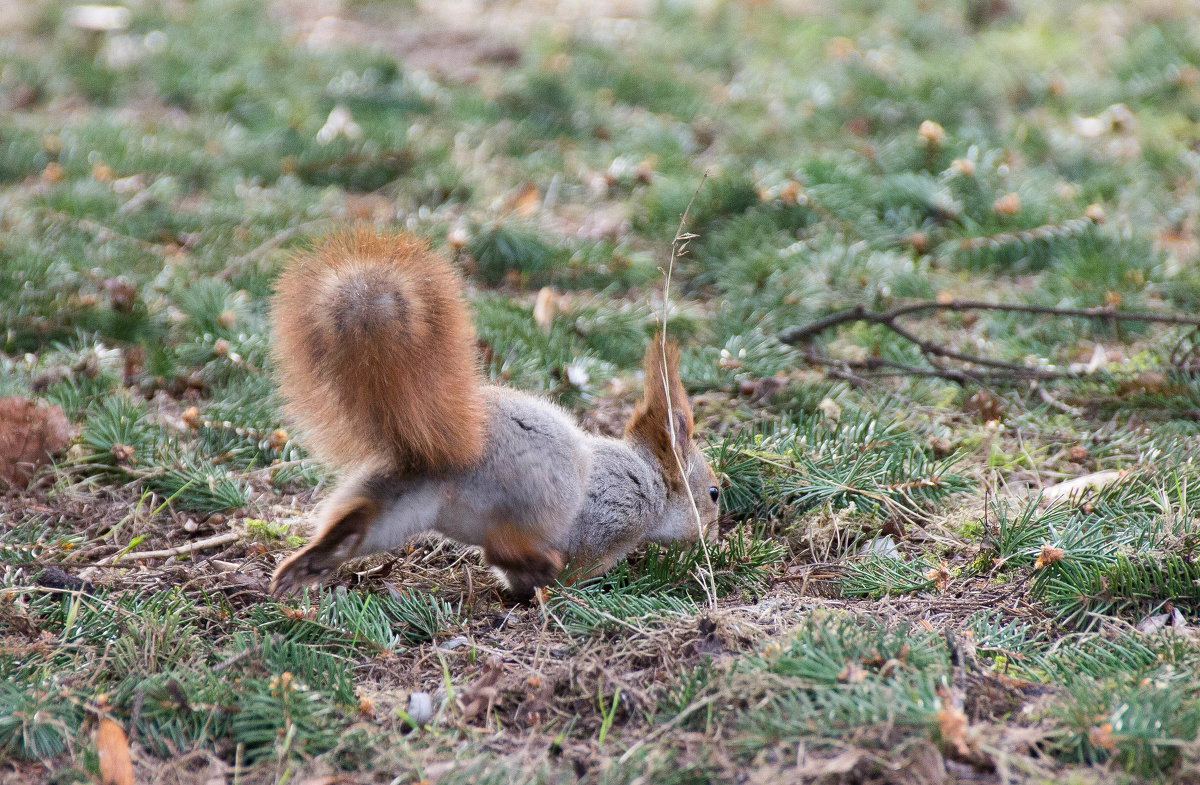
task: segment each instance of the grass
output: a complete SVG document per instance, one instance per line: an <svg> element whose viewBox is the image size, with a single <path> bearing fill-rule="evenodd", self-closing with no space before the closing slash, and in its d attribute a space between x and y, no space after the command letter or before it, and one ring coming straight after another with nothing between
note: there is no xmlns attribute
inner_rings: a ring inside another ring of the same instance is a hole
<svg viewBox="0 0 1200 785"><path fill-rule="evenodd" d="M1166 6L991 3L663 4L622 22L604 4L542 26L517 1L483 9L449 40L438 8L355 1L320 23L299 4L212 0L183 5L132 4L128 28L94 35L72 27L67 3L37 0L0 24L0 393L60 405L77 434L28 487L0 497L0 775L5 783L88 783L101 774L94 729L105 716L126 730L140 782L206 777L242 783L303 781L681 783L764 781L1190 782L1200 773L1200 567L1197 339L1184 328L1008 313L942 314L904 326L955 351L1048 368L1099 360L1093 372L1055 382L964 385L934 377L842 378L805 362L806 348L844 359L921 364L918 349L878 325L846 324L799 348L779 341L781 331L850 307L877 309L938 297L1195 314L1200 309L1194 124L1200 113L1200 31L1193 16ZM600 579L555 587L534 606L510 606L473 550L426 540L345 570L330 589L281 602L266 595L267 579L332 481L281 420L272 380L266 298L288 253L344 221L423 233L465 270L490 376L555 398L595 431L617 434L639 391L636 367L661 305L661 274L681 213L706 173L687 226L696 236L676 264L670 314L706 449L722 481L723 539L711 551L650 545ZM548 327L532 317L541 286L560 294ZM1053 486L1089 475L1106 483L1069 497ZM713 608L696 576L711 563ZM341 108L355 124L326 139Z"/></svg>

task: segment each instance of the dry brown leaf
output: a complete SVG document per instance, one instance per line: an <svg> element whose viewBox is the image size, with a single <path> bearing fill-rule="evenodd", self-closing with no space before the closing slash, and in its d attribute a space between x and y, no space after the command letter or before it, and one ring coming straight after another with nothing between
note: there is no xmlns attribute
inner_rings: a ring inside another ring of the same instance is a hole
<svg viewBox="0 0 1200 785"><path fill-rule="evenodd" d="M867 675L866 671L856 663L851 661L847 663L837 678L838 682L849 684L855 684L863 682Z"/></svg>
<svg viewBox="0 0 1200 785"><path fill-rule="evenodd" d="M550 287L544 287L538 292L533 311L534 321L543 332L549 333L554 319L560 310L561 296Z"/></svg>
<svg viewBox="0 0 1200 785"><path fill-rule="evenodd" d="M1135 626L1138 632L1147 635L1152 635L1164 628L1167 623L1171 618L1171 614L1164 613L1147 616Z"/></svg>
<svg viewBox="0 0 1200 785"><path fill-rule="evenodd" d="M102 785L135 785L135 782L128 741L124 731L119 724L109 718L101 718L96 733L96 744Z"/></svg>
<svg viewBox="0 0 1200 785"><path fill-rule="evenodd" d="M539 209L541 202L541 195L536 185L529 183L518 193L513 203L513 209L516 214L522 217L527 218L533 216Z"/></svg>
<svg viewBox="0 0 1200 785"><path fill-rule="evenodd" d="M1161 394L1169 388L1169 381L1166 375L1160 372L1147 371L1139 373L1130 379L1122 381L1118 386L1117 393L1122 396L1128 396L1138 394Z"/></svg>
<svg viewBox="0 0 1200 785"><path fill-rule="evenodd" d="M974 416L981 422L999 421L1004 413L1004 406L1002 401L991 393L985 390L981 390L976 393L963 404L963 413Z"/></svg>
<svg viewBox="0 0 1200 785"><path fill-rule="evenodd" d="M865 754L856 750L851 749L840 753L833 758L807 757L791 772L798 780L807 780L811 778L821 778L847 774L864 758Z"/></svg>
<svg viewBox="0 0 1200 785"><path fill-rule="evenodd" d="M493 655L486 663L477 681L466 690L461 697L462 717L464 723L470 724L485 715L497 697L498 691L496 686L503 671L503 663L498 656Z"/></svg>
<svg viewBox="0 0 1200 785"><path fill-rule="evenodd" d="M964 712L959 707L947 706L939 711L937 716L939 731L944 743L950 747L960 756L965 758L971 756L971 748L966 739L966 733L968 726L968 721Z"/></svg>
<svg viewBox="0 0 1200 785"><path fill-rule="evenodd" d="M60 407L41 404L22 397L0 398L0 486L5 485L18 489L26 488L35 470L49 462L52 455L65 448L73 436L73 429Z"/></svg>
<svg viewBox="0 0 1200 785"><path fill-rule="evenodd" d="M1060 548L1053 547L1047 543L1042 545L1038 558L1035 564L1035 569L1040 569L1051 564L1061 561L1064 557L1064 551Z"/></svg>
<svg viewBox="0 0 1200 785"><path fill-rule="evenodd" d="M938 566L928 570L925 576L927 580L933 581L938 591L944 593L948 585L951 575L950 571L946 562L942 561Z"/></svg>
<svg viewBox="0 0 1200 785"><path fill-rule="evenodd" d="M1092 745L1108 750L1114 750L1116 745L1113 736L1113 726L1109 723L1105 723L1091 728L1088 733L1089 741Z"/></svg>

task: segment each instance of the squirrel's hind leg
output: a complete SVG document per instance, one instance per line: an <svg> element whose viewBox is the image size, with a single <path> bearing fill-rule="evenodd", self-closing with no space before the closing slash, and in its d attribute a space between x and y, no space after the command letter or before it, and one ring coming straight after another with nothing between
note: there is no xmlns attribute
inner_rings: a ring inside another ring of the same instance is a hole
<svg viewBox="0 0 1200 785"><path fill-rule="evenodd" d="M391 549L432 528L441 502L441 496L435 482L410 483L396 480L383 474L354 477L342 484L321 510L321 516L325 522L320 533L303 548L280 564L272 578L271 592L288 593L323 581L338 567L349 559Z"/></svg>
<svg viewBox="0 0 1200 785"><path fill-rule="evenodd" d="M364 538L371 523L379 514L378 505L370 497L354 496L339 500L341 504L328 506L325 512L327 522L322 532L302 549L286 559L278 566L272 578L270 589L272 593L287 594L320 582L342 563L353 555Z"/></svg>

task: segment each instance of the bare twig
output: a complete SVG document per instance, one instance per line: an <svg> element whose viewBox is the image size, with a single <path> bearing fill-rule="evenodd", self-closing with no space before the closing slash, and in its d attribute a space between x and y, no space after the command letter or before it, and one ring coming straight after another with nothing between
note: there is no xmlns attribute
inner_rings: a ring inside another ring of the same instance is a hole
<svg viewBox="0 0 1200 785"><path fill-rule="evenodd" d="M57 223L73 226L78 229L91 235L101 242L126 242L134 245L145 253L160 257L167 257L170 246L164 244L156 243L122 233L92 219L72 216L62 212L53 210L47 210L46 215Z"/></svg>
<svg viewBox="0 0 1200 785"><path fill-rule="evenodd" d="M966 238L958 242L958 249L962 251L974 251L986 248L995 249L1014 244L1027 244L1035 242L1048 242L1052 240L1081 234L1096 225L1097 221L1088 215L1054 223L1050 223L1027 230L1000 233L986 236Z"/></svg>
<svg viewBox="0 0 1200 785"><path fill-rule="evenodd" d="M977 356L953 350L943 345L920 337L899 323L901 317L930 312L953 312L986 311L1025 313L1060 317L1104 319L1111 322L1132 321L1200 327L1200 318L1179 314L1144 312L1123 312L1111 307L1071 308L965 300L911 302L885 311L870 311L860 306L832 314L808 324L783 331L779 337L782 342L794 345L806 343L818 335L840 325L857 322L880 325L918 348L932 367L927 368L874 357L863 360L834 360L811 351L804 355L810 363L833 368L844 377L851 375L851 371L865 371L874 376L929 376L959 382L981 382L987 379L1015 379L1048 380L1079 376L1079 372L1035 367ZM954 360L975 367L963 368L952 367L939 363L938 359Z"/></svg>
<svg viewBox="0 0 1200 785"><path fill-rule="evenodd" d="M168 558L186 554L230 543L242 538L243 534L239 532L227 532L215 536L171 548L153 551L133 552L120 554L102 563L113 564L137 559Z"/></svg>
<svg viewBox="0 0 1200 785"><path fill-rule="evenodd" d="M269 238L250 252L228 260L226 266L219 274L220 278L227 281L242 272L246 266L256 262L267 253L282 245L300 234L329 222L329 219L321 218L288 227Z"/></svg>
<svg viewBox="0 0 1200 785"><path fill-rule="evenodd" d="M892 376L920 376L936 378L944 378L963 383L975 380L969 374L950 368L926 368L877 357L869 357L863 360L855 360L831 358L812 352L805 352L803 357L808 363L829 367L833 374L849 381L860 383L868 378Z"/></svg>
<svg viewBox="0 0 1200 785"><path fill-rule="evenodd" d="M960 312L981 310L1004 312L1015 312L1066 317L1106 319L1112 321L1135 321L1200 327L1200 317L1149 312L1123 312L1111 307L1071 308L952 299L943 301L923 301L904 305L882 312L869 311L862 306L835 313L804 326L791 328L781 333L779 337L783 343L794 344L802 343L820 333L833 327L852 322L865 322L887 326L903 316L930 311L943 311Z"/></svg>
<svg viewBox="0 0 1200 785"><path fill-rule="evenodd" d="M1067 414L1074 416L1080 416L1084 413L1082 410L1064 403L1056 398L1044 387L1039 387L1039 395L1044 402L1053 407Z"/></svg>

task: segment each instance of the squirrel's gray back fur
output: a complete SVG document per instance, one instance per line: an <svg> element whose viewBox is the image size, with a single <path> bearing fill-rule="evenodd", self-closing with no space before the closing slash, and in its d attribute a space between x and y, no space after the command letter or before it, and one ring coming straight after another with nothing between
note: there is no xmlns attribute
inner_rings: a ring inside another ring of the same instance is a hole
<svg viewBox="0 0 1200 785"><path fill-rule="evenodd" d="M556 542L565 543L570 539L570 524L582 505L591 459L585 436L558 406L517 390L491 386L484 388L487 430L483 456L471 470L402 477L385 470L370 473L387 503L363 545L362 551L385 550L403 543L417 533L432 529L465 544L484 546L482 522L503 522L524 530L548 532Z"/></svg>
<svg viewBox="0 0 1200 785"><path fill-rule="evenodd" d="M350 557L397 547L423 531L434 530L461 543L483 546L487 524L509 524L517 530L543 532L555 549L584 571L603 572L644 541L695 540L699 534L692 502L684 493L673 499L652 454L620 440L584 434L565 411L547 401L510 388L490 386L483 391L487 410L487 436L481 461L471 470L424 476L394 476L386 470L369 471L344 483L342 489L363 489L386 500L378 518Z"/></svg>

